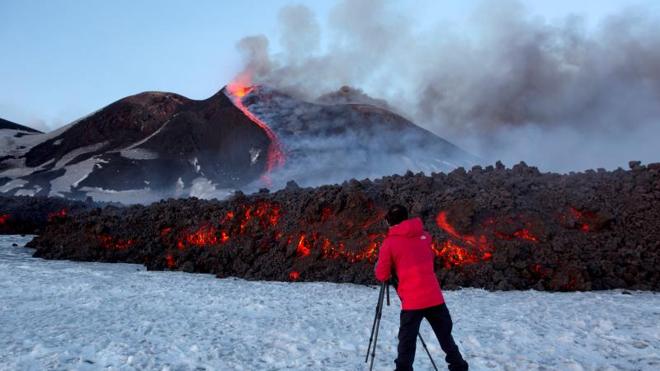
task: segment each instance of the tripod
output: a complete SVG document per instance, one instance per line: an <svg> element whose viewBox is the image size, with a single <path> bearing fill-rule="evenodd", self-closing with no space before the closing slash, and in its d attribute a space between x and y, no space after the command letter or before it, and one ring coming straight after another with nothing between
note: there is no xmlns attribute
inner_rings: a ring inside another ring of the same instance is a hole
<svg viewBox="0 0 660 371"><path fill-rule="evenodd" d="M365 363L369 361L370 350L371 353L370 371L372 370L375 357L376 345L378 337L380 323L382 315L383 303L386 296L388 306L390 305L389 286L389 281L386 281L381 284L374 321L373 323L366 356ZM425 342L420 334L418 332L418 336L435 370L438 370L436 365Z"/></svg>

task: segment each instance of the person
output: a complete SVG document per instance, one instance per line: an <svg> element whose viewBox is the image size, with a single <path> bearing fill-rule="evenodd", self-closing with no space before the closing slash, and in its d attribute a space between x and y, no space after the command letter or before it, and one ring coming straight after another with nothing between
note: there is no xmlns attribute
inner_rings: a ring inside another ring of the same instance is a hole
<svg viewBox="0 0 660 371"><path fill-rule="evenodd" d="M454 371L468 370L468 364L463 358L451 334L453 324L434 270L434 254L431 248L431 235L424 230L421 218L408 219L408 210L403 205L393 205L385 216L390 227L387 235L380 249L375 270L376 279L383 282L392 279L398 279L398 284L395 288L401 300L400 325L398 335L398 355L395 361L396 371L413 370L417 339L421 322L425 317L430 324L445 354L449 370Z"/></svg>

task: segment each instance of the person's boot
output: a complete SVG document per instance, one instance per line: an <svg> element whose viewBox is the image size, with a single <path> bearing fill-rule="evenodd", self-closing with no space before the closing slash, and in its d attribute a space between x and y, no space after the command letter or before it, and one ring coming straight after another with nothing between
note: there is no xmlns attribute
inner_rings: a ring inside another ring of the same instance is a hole
<svg viewBox="0 0 660 371"><path fill-rule="evenodd" d="M469 367L467 362L463 360L461 362L457 363L449 364L448 367L449 371L468 371L468 369Z"/></svg>

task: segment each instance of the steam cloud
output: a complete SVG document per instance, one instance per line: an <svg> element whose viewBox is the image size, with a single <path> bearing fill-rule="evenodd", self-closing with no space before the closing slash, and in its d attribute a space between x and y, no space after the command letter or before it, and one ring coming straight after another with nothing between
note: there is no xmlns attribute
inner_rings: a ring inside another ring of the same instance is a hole
<svg viewBox="0 0 660 371"><path fill-rule="evenodd" d="M245 56L246 70L256 81L307 99L313 99L345 85L360 87L369 95L386 99L388 105L425 128L479 155L488 163L500 158L510 164L523 160L547 170L567 171L591 168L624 166L628 160L660 161L660 48L660 20L639 9L625 9L600 21L596 27L588 27L584 19L574 14L556 23L531 15L520 3L500 1L484 4L477 9L466 32L439 25L431 29L419 30L414 20L401 14L394 4L373 0L340 2L330 13L327 32L323 35L316 16L303 5L282 8L279 19L281 25L280 50L273 54L266 36L249 36L240 41L238 46Z"/></svg>

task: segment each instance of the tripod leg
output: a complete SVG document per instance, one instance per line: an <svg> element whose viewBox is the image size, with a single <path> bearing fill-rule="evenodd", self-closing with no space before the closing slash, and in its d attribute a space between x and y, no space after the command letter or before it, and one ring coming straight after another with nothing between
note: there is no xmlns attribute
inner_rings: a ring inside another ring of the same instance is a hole
<svg viewBox="0 0 660 371"><path fill-rule="evenodd" d="M374 359L375 361L375 355L377 342L379 331L379 327L382 315L382 300L381 302L380 311L378 311L377 315L378 319L376 327L375 332L374 342L372 350L370 367L370 371L373 369Z"/></svg>
<svg viewBox="0 0 660 371"><path fill-rule="evenodd" d="M386 291L387 305L390 306L390 296L389 285L389 281L386 286Z"/></svg>
<svg viewBox="0 0 660 371"><path fill-rule="evenodd" d="M384 286L381 286L379 293L378 302L377 301L376 311L369 340L369 344L366 355L365 362L366 364L368 361L374 335L374 332L376 328L377 324L379 315L378 315L380 310L382 310L382 304L384 292Z"/></svg>
<svg viewBox="0 0 660 371"><path fill-rule="evenodd" d="M431 362L435 370L438 371L438 369L428 349L426 344L421 335L422 334L418 334L418 336Z"/></svg>
<svg viewBox="0 0 660 371"><path fill-rule="evenodd" d="M368 361L369 355L370 352L373 339L373 336L375 329L377 321L377 319L375 315L374 320L372 326L371 334L370 335L368 348L366 354L365 363L369 362Z"/></svg>

